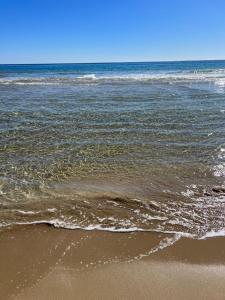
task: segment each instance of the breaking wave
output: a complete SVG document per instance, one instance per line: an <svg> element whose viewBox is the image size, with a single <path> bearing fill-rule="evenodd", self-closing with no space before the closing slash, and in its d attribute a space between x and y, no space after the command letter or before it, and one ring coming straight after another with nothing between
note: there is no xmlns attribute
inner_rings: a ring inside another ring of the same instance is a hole
<svg viewBox="0 0 225 300"><path fill-rule="evenodd" d="M144 73L108 73L101 74L67 75L63 76L60 74L53 76L33 77L32 76L28 77L19 76L17 77L4 77L0 78L0 84L4 84L7 85L11 84L22 85L48 85L71 84L94 83L102 83L137 82L155 83L158 82L166 83L181 82L211 82L220 87L220 88L225 86L225 69L218 69L216 70L194 71L166 72Z"/></svg>
<svg viewBox="0 0 225 300"><path fill-rule="evenodd" d="M197 239L203 239L216 236L225 236L225 221L223 213L225 206L225 188L221 187L213 187L210 191L203 188L202 190L195 185L191 185L178 196L176 191L173 195L175 201L168 201L169 193L163 200L157 202L153 200L132 198L110 192L85 192L77 191L73 189L69 191L68 187L64 190L57 189L53 192L51 201L46 202L41 201L37 203L36 200L30 202L13 205L14 209L11 207L5 207L2 212L2 219L0 225L1 229L17 225L40 224L47 224L58 228L92 230L101 230L113 232L127 232L140 231L153 232L165 234L175 234L181 237L187 237ZM43 200L40 195L38 200Z"/></svg>

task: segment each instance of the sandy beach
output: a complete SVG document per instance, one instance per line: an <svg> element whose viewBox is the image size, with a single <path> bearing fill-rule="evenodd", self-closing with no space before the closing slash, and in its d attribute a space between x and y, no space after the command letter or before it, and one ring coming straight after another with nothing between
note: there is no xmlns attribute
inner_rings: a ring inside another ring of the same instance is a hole
<svg viewBox="0 0 225 300"><path fill-rule="evenodd" d="M91 231L58 229L45 225L31 225L27 226L20 226L1 233L0 246L0 264L1 268L0 281L1 299L41 299L150 299L224 299L225 291L225 237L216 237L204 240L195 240L187 238L182 238L173 243L177 237L168 236L155 233L140 232L126 233L113 233L102 231Z"/></svg>

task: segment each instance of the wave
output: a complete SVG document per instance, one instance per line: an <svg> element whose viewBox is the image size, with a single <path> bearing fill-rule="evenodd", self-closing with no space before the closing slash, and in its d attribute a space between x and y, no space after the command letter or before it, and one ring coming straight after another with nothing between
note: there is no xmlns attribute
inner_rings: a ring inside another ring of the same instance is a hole
<svg viewBox="0 0 225 300"><path fill-rule="evenodd" d="M152 199L148 197L138 198L132 196L119 190L117 185L117 192L111 187L95 184L92 186L86 183L68 184L52 186L49 188L45 188L42 192L32 193L32 197L27 200L26 193L22 193L26 199L19 204L17 202L1 207L1 217L0 228L10 227L15 225L36 224L48 224L58 228L92 230L102 230L114 232L125 232L140 231L155 232L169 234L180 234L181 236L190 237L198 239L215 235L223 234L224 226L224 217L223 213L225 206L225 187L213 185L212 187L198 186L194 184L187 185L178 192L159 192L153 196L159 200ZM39 199L38 203L35 199Z"/></svg>
<svg viewBox="0 0 225 300"><path fill-rule="evenodd" d="M65 208L62 204L68 200L64 192L62 193L63 201L51 202L43 207L30 205L21 205L21 210L17 203L15 208L5 207L2 211L0 226L0 230L4 231L13 227L26 225L45 224L59 229L78 230L90 231L94 230L118 233L145 232L160 234L160 240L159 244L146 253L142 254L134 259L150 255L167 247L171 246L182 238L187 238L199 240L225 236L224 217L221 213L224 209L225 199L224 192L219 194L215 186L212 190L212 196L199 197L192 202L187 199L193 199L199 188L195 185L188 185L186 191L181 193L184 201L176 202L161 203L151 200L146 201L139 199L116 195L104 192L100 194L95 192L79 192L80 197L85 194L85 201L81 200L84 207L78 205L79 198L74 202L67 202ZM122 217L118 215L125 209L125 213ZM59 196L60 192L57 188L57 193ZM104 209L104 215L100 214ZM89 206L96 202L94 206ZM110 205L108 210L106 205ZM57 206L60 202L62 205ZM80 220L77 216L81 216ZM54 198L56 193L53 193ZM69 192L67 186L66 190ZM112 210L115 212L113 215ZM216 191L213 195L214 190Z"/></svg>
<svg viewBox="0 0 225 300"><path fill-rule="evenodd" d="M214 175L217 177L225 177L225 149L224 147L225 145L224 145L220 147L217 157L218 159L218 163L214 166L213 171L214 169Z"/></svg>
<svg viewBox="0 0 225 300"><path fill-rule="evenodd" d="M0 84L4 84L7 85L11 84L24 85L49 85L70 84L93 83L133 82L162 82L166 83L181 82L212 82L220 87L225 87L225 69L218 69L220 70L196 71L191 71L155 73L133 73L111 74L105 74L101 75L97 74L86 74L78 76L73 75L69 76L57 76L28 77L24 77L20 76L11 78L6 77L4 78L0 78Z"/></svg>
<svg viewBox="0 0 225 300"><path fill-rule="evenodd" d="M224 237L225 235L225 229L217 231L210 231L205 234L205 235L200 238L201 239L205 239L213 237Z"/></svg>
<svg viewBox="0 0 225 300"><path fill-rule="evenodd" d="M165 234L169 234L174 235L179 239L183 237L184 238L188 238L202 240L215 237L221 237L225 236L225 229L221 229L217 231L211 230L200 236L187 232L178 231L172 230L164 230L150 229L146 229L139 227L121 228L117 228L113 226L109 227L102 226L101 224L92 225L84 226L68 223L70 222L65 222L58 219L53 219L51 220L45 220L17 222L13 222L9 224L2 224L1 223L0 228L9 228L13 226L32 225L38 225L43 224L52 226L56 228L66 229L73 230L81 230L90 231L95 230L121 233L138 232L147 232Z"/></svg>

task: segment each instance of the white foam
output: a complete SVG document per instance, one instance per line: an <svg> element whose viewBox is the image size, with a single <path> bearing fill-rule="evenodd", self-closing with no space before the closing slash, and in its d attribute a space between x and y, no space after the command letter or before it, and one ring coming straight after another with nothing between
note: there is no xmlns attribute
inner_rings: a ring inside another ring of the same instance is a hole
<svg viewBox="0 0 225 300"><path fill-rule="evenodd" d="M85 83L89 82L114 81L164 81L170 83L178 81L200 81L213 82L220 89L225 87L225 69L215 69L217 70L199 71L184 71L170 72L172 71L162 72L130 73L113 73L115 74L105 73L104 75L92 74L86 74L78 76L73 74L73 75L64 76L38 77L6 77L0 79L0 84L6 84L29 85L36 85L41 84L46 85L66 83L81 83L82 81Z"/></svg>
<svg viewBox="0 0 225 300"><path fill-rule="evenodd" d="M114 232L119 232L123 233L130 232L153 232L165 234L177 234L183 237L192 238L199 238L195 235L190 233L177 231L170 230L154 229L150 229L133 226L129 227L120 227L118 228L114 226L103 226L100 224L91 225L83 226L76 224L69 223L58 219L45 220L43 219L44 220L26 221L28 222L21 221L13 222L9 224L7 223L0 223L0 227L8 227L16 225L23 225L44 224L48 224L53 226L57 228L61 228L74 230L78 229L90 231L95 230Z"/></svg>
<svg viewBox="0 0 225 300"><path fill-rule="evenodd" d="M26 211L20 210L16 210L14 211L23 215L33 215L41 213L39 212L41 211L35 211L37 212L33 211Z"/></svg>
<svg viewBox="0 0 225 300"><path fill-rule="evenodd" d="M194 195L194 191L193 191L189 189L187 189L184 193L184 191L180 193L184 196L189 197Z"/></svg>
<svg viewBox="0 0 225 300"><path fill-rule="evenodd" d="M90 225L83 227L79 225L73 224L69 224L63 221L57 220L52 220L47 222L57 228L76 229L80 229L89 231L94 230L106 231L113 232L128 232L141 231L145 231L145 229L140 228L136 227L122 228L123 227L117 228L114 226L105 227L100 224L92 225Z"/></svg>
<svg viewBox="0 0 225 300"><path fill-rule="evenodd" d="M218 157L218 159L221 161L215 166L214 167L214 175L217 177L224 177L225 175L225 148L224 148L221 146L219 150Z"/></svg>
<svg viewBox="0 0 225 300"><path fill-rule="evenodd" d="M199 239L205 239L215 237L220 237L225 236L225 228L223 229L222 229L218 231L211 231L207 233L203 236Z"/></svg>
<svg viewBox="0 0 225 300"><path fill-rule="evenodd" d="M220 164L214 167L214 175L217 177L224 177L225 175L225 163L221 163L223 164Z"/></svg>
<svg viewBox="0 0 225 300"><path fill-rule="evenodd" d="M76 78L83 79L87 79L96 80L97 78L95 74L89 74L85 75L79 76Z"/></svg>
<svg viewBox="0 0 225 300"><path fill-rule="evenodd" d="M222 79L219 79L214 83L220 87L225 87L225 80L223 77Z"/></svg>
<svg viewBox="0 0 225 300"><path fill-rule="evenodd" d="M151 256L150 255L155 253L168 247L171 246L178 241L181 237L181 235L179 234L175 234L171 237L167 237L160 241L160 243L156 246L151 249L147 252L139 255L133 258L130 262L134 260L139 260L145 257Z"/></svg>
<svg viewBox="0 0 225 300"><path fill-rule="evenodd" d="M147 255L148 255L171 245L182 237L186 238L197 239L201 239L199 240L216 237L225 236L225 228L217 231L212 230L200 236L199 235L186 232L170 230L156 229L150 229L139 227L133 226L127 227L103 226L100 224L92 224L85 226L83 226L76 224L69 223L62 220L56 219L46 220L41 220L29 221L25 222L23 221L13 222L9 224L5 223L0 223L0 227L4 228L19 225L45 224L51 225L57 228L62 228L67 229L74 230L78 229L88 231L96 230L122 233L135 232L149 232L165 234L171 234L175 235L172 238L168 237L161 241L159 245L151 250ZM32 211L17 211L26 215L31 215L36 214Z"/></svg>
<svg viewBox="0 0 225 300"><path fill-rule="evenodd" d="M49 212L56 212L58 210L55 208L50 208L46 210Z"/></svg>

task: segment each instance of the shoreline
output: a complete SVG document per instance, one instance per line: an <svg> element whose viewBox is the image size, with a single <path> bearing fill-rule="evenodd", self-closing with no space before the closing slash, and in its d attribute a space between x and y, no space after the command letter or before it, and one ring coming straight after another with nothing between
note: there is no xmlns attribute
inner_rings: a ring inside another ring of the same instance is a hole
<svg viewBox="0 0 225 300"><path fill-rule="evenodd" d="M172 235L161 234L145 232L117 233L95 230L91 231L60 229L45 225L21 225L5 231L1 232L0 245L0 263L1 267L0 280L1 299L74 299L74 294L76 299L138 299L194 299L224 299L225 289L225 237L219 237L210 238L203 240L195 240L183 237L175 242Z"/></svg>

